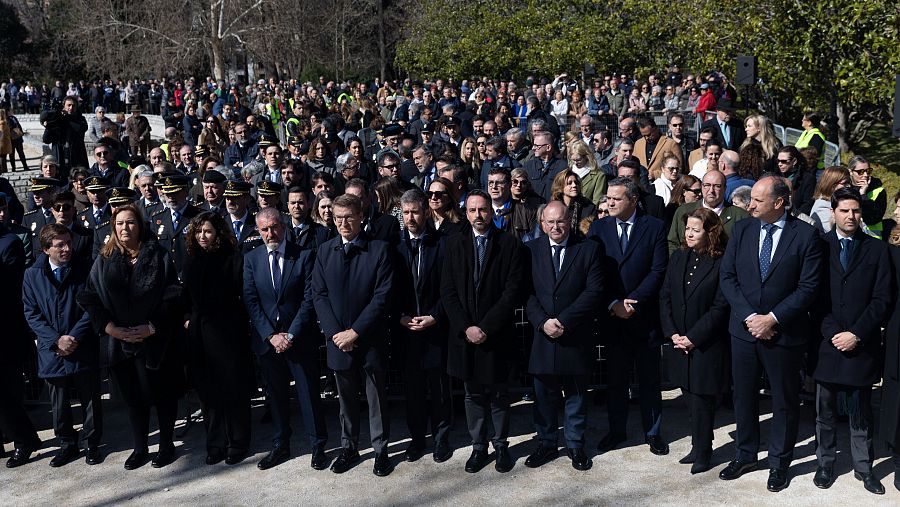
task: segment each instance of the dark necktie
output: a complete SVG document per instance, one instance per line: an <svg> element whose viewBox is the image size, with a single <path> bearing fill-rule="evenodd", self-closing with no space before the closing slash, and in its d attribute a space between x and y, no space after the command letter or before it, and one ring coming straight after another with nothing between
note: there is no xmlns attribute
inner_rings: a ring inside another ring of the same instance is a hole
<svg viewBox="0 0 900 507"><path fill-rule="evenodd" d="M774 232L777 227L773 224L765 224L763 227L766 233L760 253L759 262L761 278L763 281L766 277L770 268L773 246L773 238Z"/></svg>
<svg viewBox="0 0 900 507"><path fill-rule="evenodd" d="M348 242L343 245L343 247L344 253L346 257L349 257L352 251L353 246L353 242Z"/></svg>
<svg viewBox="0 0 900 507"><path fill-rule="evenodd" d="M270 253L271 257L271 267L273 282L273 286L276 294L279 294L282 276L281 268L279 264L279 253L277 250Z"/></svg>
<svg viewBox="0 0 900 507"><path fill-rule="evenodd" d="M486 236L476 236L476 249L478 269L477 272L479 279L483 269L485 257L486 249Z"/></svg>
<svg viewBox="0 0 900 507"><path fill-rule="evenodd" d="M418 286L419 270L419 253L420 239L410 239L411 266L411 270L413 278L414 285Z"/></svg>
<svg viewBox="0 0 900 507"><path fill-rule="evenodd" d="M65 276L67 268L64 266L60 266L53 269L53 273L55 278L57 282L61 282L61 281Z"/></svg>
<svg viewBox="0 0 900 507"><path fill-rule="evenodd" d="M552 245L553 253L553 260L555 272L556 277L558 278L561 268L561 254L563 249L563 245L558 244L556 245Z"/></svg>
<svg viewBox="0 0 900 507"><path fill-rule="evenodd" d="M44 215L47 222L49 223L53 218L52 212L50 208L44 208Z"/></svg>
<svg viewBox="0 0 900 507"><path fill-rule="evenodd" d="M844 271L846 272L850 263L852 257L852 253L853 243L851 239L847 238L841 238L840 241L841 247L840 258L840 262Z"/></svg>
<svg viewBox="0 0 900 507"><path fill-rule="evenodd" d="M626 250L628 243L628 231L630 224L626 222L622 222L619 224L621 229L621 233L619 237L619 243L621 252L624 254Z"/></svg>
<svg viewBox="0 0 900 507"><path fill-rule="evenodd" d="M233 221L232 225L235 236L238 240L240 237L240 233L242 225L241 221Z"/></svg>
<svg viewBox="0 0 900 507"><path fill-rule="evenodd" d="M172 215L173 229L177 229L181 217L181 213L177 211L172 211Z"/></svg>

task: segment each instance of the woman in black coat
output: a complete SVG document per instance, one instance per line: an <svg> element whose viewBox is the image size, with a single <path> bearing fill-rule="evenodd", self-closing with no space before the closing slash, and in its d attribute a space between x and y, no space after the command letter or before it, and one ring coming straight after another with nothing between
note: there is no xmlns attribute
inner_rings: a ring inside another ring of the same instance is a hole
<svg viewBox="0 0 900 507"><path fill-rule="evenodd" d="M174 433L178 399L183 391L182 345L178 309L180 290L173 262L165 249L150 235L140 212L132 204L118 208L112 215L113 234L96 259L84 290L76 297L79 303L87 312L96 331L109 336L107 349L110 369L128 409L135 449L124 464L130 470L143 466L148 460L148 445L150 406L156 407L160 437L159 451L151 462L155 468L163 467L175 460Z"/></svg>
<svg viewBox="0 0 900 507"><path fill-rule="evenodd" d="M184 323L188 333L188 374L201 399L204 423L207 433L207 464L213 465L224 460L229 464L235 464L243 460L249 451L250 437L250 402L253 379L248 320L241 298L243 259L223 218L216 213L204 212L191 220L186 237L186 258L183 270L183 302L189 313Z"/></svg>
<svg viewBox="0 0 900 507"><path fill-rule="evenodd" d="M689 405L691 418L692 451L679 462L693 464L690 472L695 474L709 470L712 448L715 408L720 396L728 391L730 386L730 341L727 329L729 306L719 287L719 268L727 239L721 222L716 214L704 208L699 208L685 216L686 227L683 247L672 253L660 295L661 328L664 334L673 344L672 348L666 347L671 379L680 386Z"/></svg>
<svg viewBox="0 0 900 507"><path fill-rule="evenodd" d="M882 397L880 411L880 430L881 437L893 454L894 467L894 485L900 491L900 298L895 303L894 309L885 331L885 358L882 385ZM894 270L895 287L900 287L900 226L892 229L888 237L889 249Z"/></svg>

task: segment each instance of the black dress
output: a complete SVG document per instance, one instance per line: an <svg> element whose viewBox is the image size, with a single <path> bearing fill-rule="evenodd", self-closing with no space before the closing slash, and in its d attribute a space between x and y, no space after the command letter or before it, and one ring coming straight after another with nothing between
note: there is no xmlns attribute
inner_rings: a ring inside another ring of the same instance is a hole
<svg viewBox="0 0 900 507"><path fill-rule="evenodd" d="M221 249L210 253L202 251L193 256L186 257L183 273L183 299L189 322L187 345L187 362L189 379L199 394L204 412L204 422L207 432L207 451L239 454L248 450L250 441L250 400L254 381L248 319L241 297L243 261L241 253Z"/></svg>

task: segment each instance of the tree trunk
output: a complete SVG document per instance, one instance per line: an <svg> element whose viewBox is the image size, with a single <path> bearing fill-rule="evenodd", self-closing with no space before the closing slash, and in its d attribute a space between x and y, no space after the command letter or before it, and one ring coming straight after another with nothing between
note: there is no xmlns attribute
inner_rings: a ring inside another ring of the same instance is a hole
<svg viewBox="0 0 900 507"><path fill-rule="evenodd" d="M221 40L217 39L212 39L211 44L211 50L213 58L213 73L216 80L225 80L224 57L223 44Z"/></svg>
<svg viewBox="0 0 900 507"><path fill-rule="evenodd" d="M386 54L384 26L385 22L383 0L375 0L377 7L377 37L379 60L379 76L382 83L386 80L387 59Z"/></svg>
<svg viewBox="0 0 900 507"><path fill-rule="evenodd" d="M835 109L837 119L838 131L838 144L841 152L845 153L851 150L850 136L849 113L845 108L843 103L836 100Z"/></svg>

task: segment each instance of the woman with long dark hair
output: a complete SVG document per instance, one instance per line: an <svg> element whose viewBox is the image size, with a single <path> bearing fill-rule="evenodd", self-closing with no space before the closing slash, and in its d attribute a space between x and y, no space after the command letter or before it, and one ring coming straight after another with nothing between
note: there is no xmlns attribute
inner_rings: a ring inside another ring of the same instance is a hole
<svg viewBox="0 0 900 507"><path fill-rule="evenodd" d="M664 336L673 343L665 349L671 358L669 362L671 379L681 388L690 410L692 450L679 462L683 464L692 463L691 474L709 471L712 449L715 409L718 399L730 388L730 339L727 329L729 306L719 287L719 268L727 240L721 220L714 212L701 207L685 216L685 235L682 247L672 253L663 285L660 292L660 310L661 326Z"/></svg>
<svg viewBox="0 0 900 507"><path fill-rule="evenodd" d="M141 213L132 204L115 209L111 219L113 232L94 263L85 288L78 296L78 303L88 312L95 330L109 337L107 350L111 373L127 406L133 439L134 450L124 464L128 471L143 466L149 458L148 445L150 406L156 406L159 430L159 449L152 461L153 467L159 468L175 461L174 431L178 399L183 391L182 345L178 314L181 292L173 261L167 252L148 231Z"/></svg>
<svg viewBox="0 0 900 507"><path fill-rule="evenodd" d="M243 257L236 247L236 241L222 217L214 212L204 212L192 219L187 229L186 242L187 254L183 268L183 300L188 316L184 323L187 330L188 374L193 386L197 389L202 405L204 426L207 432L206 446L207 454L206 463L211 466L224 460L228 464L237 464L247 456L250 443L250 401L253 378L248 319L241 297Z"/></svg>

